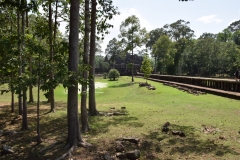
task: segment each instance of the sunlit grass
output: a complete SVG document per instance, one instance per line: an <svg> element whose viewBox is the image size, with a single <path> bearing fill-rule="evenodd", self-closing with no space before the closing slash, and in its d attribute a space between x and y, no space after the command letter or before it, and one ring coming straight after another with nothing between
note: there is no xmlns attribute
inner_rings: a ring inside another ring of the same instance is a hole
<svg viewBox="0 0 240 160"><path fill-rule="evenodd" d="M106 150L110 147L114 148L114 142L117 138L130 136L140 138L142 145L138 146L142 154L141 159L145 160L147 155L151 153L154 159L228 159L238 159L240 152L239 144L240 142L240 136L238 132L240 129L239 123L240 119L240 101L209 94L197 96L164 85L160 83L148 81L150 84L156 87L156 90L148 90L147 88L138 86L138 82L143 82L146 80L139 78L135 78L135 82L131 84L131 77L122 77L117 81L109 81L108 79L96 78L97 82L109 83L106 88L96 88L96 98L97 110L107 112L113 107L117 110L122 111L121 107L126 107L125 111L128 115L120 116L102 116L90 117L89 122L91 130L89 132L82 135L85 140L93 144L102 150ZM64 87L60 86L55 89L56 113L46 114L50 106L41 92L41 134L45 141L41 145L34 149L34 153L30 152L33 157L36 151L52 143L59 140L65 141L67 130L66 108L67 94ZM24 135L28 135L17 143L11 142L12 146L17 147L21 147L21 143L28 142L25 145L27 151L31 150L32 145L29 145L36 135L36 103L29 104L30 130ZM185 138L162 133L161 128L166 121L170 122L170 130L180 130L187 134ZM10 107L0 107L1 116L10 121L15 115L9 116ZM47 159L52 158L54 153L56 158L60 155L57 151L51 151L52 153L37 154ZM10 102L10 93L0 96L1 102ZM204 126L208 128L214 128L214 131L210 133L204 133ZM21 127L21 122L19 122L11 129L17 129ZM10 125L6 125L3 129L9 129ZM36 94L36 88L34 88L34 94ZM80 104L80 94L79 96L79 106ZM26 139L30 136L30 141Z"/></svg>

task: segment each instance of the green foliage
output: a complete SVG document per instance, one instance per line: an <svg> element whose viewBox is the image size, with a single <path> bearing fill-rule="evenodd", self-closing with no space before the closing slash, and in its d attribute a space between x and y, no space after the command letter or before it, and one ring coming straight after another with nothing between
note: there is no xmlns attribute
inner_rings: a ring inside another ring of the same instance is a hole
<svg viewBox="0 0 240 160"><path fill-rule="evenodd" d="M174 60L174 56L176 52L176 50L173 43L169 38L168 36L164 35L163 34L153 46L152 55L153 53L154 57L157 57L157 59L162 67L161 66L161 71L162 73L166 72L166 67L169 65L173 64Z"/></svg>
<svg viewBox="0 0 240 160"><path fill-rule="evenodd" d="M149 32L149 36L148 40L146 44L146 47L150 49L151 51L152 47L160 37L161 36L165 34L166 34L163 28L158 28Z"/></svg>
<svg viewBox="0 0 240 160"><path fill-rule="evenodd" d="M184 50L183 57L184 63L183 68L184 72L193 75L206 76L210 76L214 74L220 74L227 73L228 75L232 75L236 69L237 66L239 66L239 49L237 45L232 41L228 42L220 42L215 40L215 39L211 37L209 38L199 39L193 43Z"/></svg>
<svg viewBox="0 0 240 160"><path fill-rule="evenodd" d="M168 71L169 69L168 74L169 72L169 70L172 74L177 73L177 75L180 75L181 71L181 66L183 62L182 57L182 55L185 49L189 44L190 46L191 41L190 41L185 38L180 38L179 40L174 43L176 50L176 52L174 56L174 64L173 66L175 67L172 67L168 66ZM171 68L173 69L170 69Z"/></svg>
<svg viewBox="0 0 240 160"><path fill-rule="evenodd" d="M125 51L133 51L135 48L140 47L145 43L147 42L148 35L146 30L145 28L141 28L140 23L140 22L139 18L134 15L133 15L131 16L130 16L121 23L120 30L120 34L119 36L121 40L121 43L125 44Z"/></svg>
<svg viewBox="0 0 240 160"><path fill-rule="evenodd" d="M104 72L107 72L109 69L109 63L104 61L104 57L100 55L96 55L95 58L95 68L99 69Z"/></svg>
<svg viewBox="0 0 240 160"><path fill-rule="evenodd" d="M133 67L133 63L128 63L127 66L127 68L132 68Z"/></svg>
<svg viewBox="0 0 240 160"><path fill-rule="evenodd" d="M103 73L103 78L106 79L107 79L108 74L107 73Z"/></svg>
<svg viewBox="0 0 240 160"><path fill-rule="evenodd" d="M228 29L224 29L222 32L218 33L217 38L218 41L223 42L228 42L232 40L232 34L230 30Z"/></svg>
<svg viewBox="0 0 240 160"><path fill-rule="evenodd" d="M114 39L110 40L105 51L105 53L109 58L110 56L110 61L112 62L113 66L114 69L115 67L115 62L116 58L120 56L121 50L120 45L116 38L112 38Z"/></svg>
<svg viewBox="0 0 240 160"><path fill-rule="evenodd" d="M146 82L149 76L153 70L151 63L151 61L148 56L149 55L145 55L141 66L141 70L144 74L145 79L146 77Z"/></svg>
<svg viewBox="0 0 240 160"><path fill-rule="evenodd" d="M101 35L101 39L102 41L104 39L104 35L109 33L108 29L113 27L113 25L107 22L110 20L116 15L120 14L117 7L113 6L113 4L112 0L98 0L98 5L99 3L97 10L97 28L98 35ZM98 38L100 38L99 36Z"/></svg>
<svg viewBox="0 0 240 160"><path fill-rule="evenodd" d="M234 42L238 45L240 46L240 30L238 30L234 32L232 37Z"/></svg>
<svg viewBox="0 0 240 160"><path fill-rule="evenodd" d="M141 29L139 18L134 15L133 15L131 16L130 16L121 23L120 29L120 33L119 37L121 42L124 47L124 52L126 52L131 51L132 57L133 55L134 49L139 49L138 52L142 52L145 50L141 48L143 44L144 44L147 42L148 34L145 28L143 28ZM134 81L133 74L133 64L132 67L132 82ZM132 58L132 63L134 63L134 61Z"/></svg>
<svg viewBox="0 0 240 160"><path fill-rule="evenodd" d="M211 38L215 39L217 35L216 35L212 33L208 33L206 32L202 34L198 39L202 39Z"/></svg>
<svg viewBox="0 0 240 160"><path fill-rule="evenodd" d="M232 32L236 32L234 31L240 30L240 20L239 20L232 22L228 27L228 29Z"/></svg>
<svg viewBox="0 0 240 160"><path fill-rule="evenodd" d="M171 23L170 25L168 24L164 25L164 27L162 27L166 30L163 32L167 33L168 36L171 37L172 40L177 41L182 38L188 39L189 40L193 38L194 36L194 32L189 26L190 22L186 21L180 19L175 22Z"/></svg>
<svg viewBox="0 0 240 160"><path fill-rule="evenodd" d="M118 70L116 69L111 69L108 74L108 78L111 80L115 81L116 79L120 77L120 74Z"/></svg>

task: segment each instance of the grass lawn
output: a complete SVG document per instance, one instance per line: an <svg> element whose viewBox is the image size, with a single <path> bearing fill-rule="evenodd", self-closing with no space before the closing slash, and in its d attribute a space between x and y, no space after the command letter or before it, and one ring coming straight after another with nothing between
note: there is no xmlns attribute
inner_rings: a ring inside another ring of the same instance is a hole
<svg viewBox="0 0 240 160"><path fill-rule="evenodd" d="M140 139L140 144L135 144L125 143L125 151L139 149L141 153L140 160L191 159L221 159L236 160L240 159L240 105L239 101L209 94L196 96L164 85L156 82L149 81L147 82L156 87L156 90L149 90L144 87L139 87L138 82L146 82L141 78L135 78L135 82L131 84L131 77L122 77L117 81L110 81L106 79L96 78L97 82L108 83L107 88L96 88L96 101L98 111L103 112L122 111L121 107L127 107L124 111L128 115L114 116L102 116L90 117L89 122L91 129L88 133L82 135L83 139L95 146L88 149L82 148L77 148L73 156L76 159L84 159L88 160L98 159L107 152L111 155L115 154L116 139L123 137L135 137ZM56 159L66 152L64 149L64 141L67 136L67 130L66 107L67 95L64 89L60 86L55 91L56 109L56 113L45 114L49 111L50 107L42 93L41 98L41 135L44 141L40 145L36 145L36 103L28 104L28 109L29 131L21 131L21 117L15 123L11 125L11 120L17 116L17 102L15 114L10 114L10 94L0 95L0 130L16 130L18 133L11 135L0 136L0 140L2 144L6 144L14 148L15 154L1 155L0 159ZM162 133L162 125L166 122L170 122L169 133ZM171 135L174 130L185 132L186 137ZM34 92L36 98L36 89ZM61 142L54 145L55 142ZM109 110L114 107L115 109Z"/></svg>

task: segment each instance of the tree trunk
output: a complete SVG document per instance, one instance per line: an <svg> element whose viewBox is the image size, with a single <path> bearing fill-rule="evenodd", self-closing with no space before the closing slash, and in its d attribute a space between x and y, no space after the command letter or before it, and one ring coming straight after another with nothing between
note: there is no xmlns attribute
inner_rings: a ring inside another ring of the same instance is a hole
<svg viewBox="0 0 240 160"><path fill-rule="evenodd" d="M27 112L27 96L26 92L27 94L27 90L24 86L23 93L23 107L22 122L22 130L27 130L28 128Z"/></svg>
<svg viewBox="0 0 240 160"><path fill-rule="evenodd" d="M83 61L84 65L88 65L88 61L89 47L89 39L90 23L89 6L89 0L85 0L85 27L84 44L84 50ZM87 106L86 107L87 101L87 86L86 84L82 84L81 102L81 114L82 132L84 133L88 131L89 129L88 119ZM88 75L88 71L83 70L83 77L85 83L87 80Z"/></svg>
<svg viewBox="0 0 240 160"><path fill-rule="evenodd" d="M33 86L31 83L29 86L29 101L27 102L32 103L34 102L33 95ZM29 65L29 71L32 75L32 66L31 61L31 57L30 55L28 59ZM28 12L27 9L25 13L26 15L26 28L30 27L29 26L28 16ZM28 3L26 2L25 2L26 4Z"/></svg>
<svg viewBox="0 0 240 160"><path fill-rule="evenodd" d="M49 4L49 41L50 57L50 63L52 66L53 60L53 52L52 37L52 12L51 1ZM48 99L49 97L48 101L50 102L51 107L50 112L55 112L54 93L54 88L51 86L49 89L49 96ZM53 81L54 78L53 71L52 69L50 72L50 81Z"/></svg>
<svg viewBox="0 0 240 160"><path fill-rule="evenodd" d="M33 93L33 87L32 82L29 87L29 101L27 102L32 103L34 102ZM29 59L29 71L32 75L32 70L31 57Z"/></svg>
<svg viewBox="0 0 240 160"><path fill-rule="evenodd" d="M57 21L58 7L58 0L56 0L56 2L55 6L56 4L55 8L56 6L55 11L55 15L54 26L54 30L53 43L54 44L53 51L53 55L55 52L55 48L54 48L56 43L56 39L57 25Z"/></svg>
<svg viewBox="0 0 240 160"><path fill-rule="evenodd" d="M40 105L40 72L41 74L40 67L40 55L39 53L38 62L38 82L37 97L37 142L39 145L42 141L40 134L40 118L39 114L40 115L39 111Z"/></svg>
<svg viewBox="0 0 240 160"><path fill-rule="evenodd" d="M17 16L17 24L18 40L18 51L19 55L18 57L19 65L18 72L18 76L21 76L22 74L22 62L21 64L22 59L21 52L21 46L20 31L20 6L18 7ZM22 115L22 110L23 106L22 101L22 92L20 89L20 93L18 95L18 103L19 115ZM18 0L19 5L20 4L20 0Z"/></svg>
<svg viewBox="0 0 240 160"><path fill-rule="evenodd" d="M34 102L33 93L33 86L34 85L30 84L29 89L29 101L27 102L32 103ZM32 69L31 70L32 72Z"/></svg>
<svg viewBox="0 0 240 160"><path fill-rule="evenodd" d="M15 92L11 91L11 113L14 113L15 109L14 111L14 93Z"/></svg>
<svg viewBox="0 0 240 160"><path fill-rule="evenodd" d="M95 58L95 53L96 47L95 43L96 35L96 7L97 3L96 0L92 0L92 4L91 21L91 31L90 48L90 66L91 66L90 70L89 89L89 112L90 116L96 116L98 113L96 109L95 92Z"/></svg>
<svg viewBox="0 0 240 160"><path fill-rule="evenodd" d="M80 132L78 114L78 83L76 79L75 78L77 77L74 77L70 79L70 83L74 86L68 87L68 94L67 109L68 129L68 136L66 142L66 148L70 148L79 144L82 140ZM78 44L79 40L79 0L71 0L70 3L70 24L69 45L69 60L68 67L69 71L73 72L77 74L78 70L79 52Z"/></svg>
<svg viewBox="0 0 240 160"><path fill-rule="evenodd" d="M157 64L156 59L156 55L155 57L155 65L154 72L156 75L156 66L157 68L156 62Z"/></svg>
<svg viewBox="0 0 240 160"><path fill-rule="evenodd" d="M11 77L10 82L11 97L11 113L14 113L14 108L15 110L14 105L14 97L13 84L13 72L11 72L11 76L10 79ZM13 22L11 22L11 32L13 32L12 27L13 29Z"/></svg>
<svg viewBox="0 0 240 160"><path fill-rule="evenodd" d="M23 86L23 107L22 122L22 130L27 130L28 128L27 113L27 86ZM24 38L25 32L25 11L23 8L22 13L22 34ZM23 37L22 42L22 52L24 55L25 51L25 42ZM22 0L21 4L26 7L26 1L24 0ZM22 73L25 74L25 66L24 64L22 68ZM25 59L23 54L22 62L23 64L25 63Z"/></svg>
<svg viewBox="0 0 240 160"><path fill-rule="evenodd" d="M115 53L113 56L113 69L115 69Z"/></svg>
<svg viewBox="0 0 240 160"><path fill-rule="evenodd" d="M11 88L10 86L11 90L11 113L14 113L14 91L12 90L13 88L12 79L13 81L13 73L11 73L11 86L10 84Z"/></svg>
<svg viewBox="0 0 240 160"><path fill-rule="evenodd" d="M133 57L133 30L132 32L132 66L131 70L132 74L132 82L134 82L133 73L134 64Z"/></svg>

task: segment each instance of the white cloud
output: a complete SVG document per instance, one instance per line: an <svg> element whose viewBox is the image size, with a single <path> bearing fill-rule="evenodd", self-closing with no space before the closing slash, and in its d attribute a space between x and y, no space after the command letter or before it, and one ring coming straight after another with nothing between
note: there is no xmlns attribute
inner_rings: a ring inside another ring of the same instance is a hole
<svg viewBox="0 0 240 160"><path fill-rule="evenodd" d="M215 15L203 16L202 17L197 19L196 21L199 21L205 23L203 24L212 23L218 23L216 24L223 22L223 20L215 17L217 17L217 15L213 14Z"/></svg>
<svg viewBox="0 0 240 160"><path fill-rule="evenodd" d="M153 28L147 20L143 18L143 17L139 11L138 13L138 10L134 8L127 8L120 10L120 12L121 14L114 17L109 23L113 25L114 27L110 29L109 28L110 34L106 35L105 36L103 43L101 44L102 48L102 51L105 52L105 49L108 43L111 39L116 38L118 39L118 35L120 34L120 26L123 21L130 16L135 15L138 17L140 22L141 28L145 27L147 31L149 31L153 29Z"/></svg>

